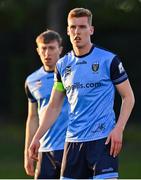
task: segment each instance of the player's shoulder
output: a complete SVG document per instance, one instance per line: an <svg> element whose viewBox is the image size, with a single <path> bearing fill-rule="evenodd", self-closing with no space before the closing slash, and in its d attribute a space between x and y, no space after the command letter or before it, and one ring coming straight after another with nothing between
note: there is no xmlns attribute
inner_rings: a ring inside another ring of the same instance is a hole
<svg viewBox="0 0 141 180"><path fill-rule="evenodd" d="M26 81L24 82L28 83L32 81L34 81L40 78L41 75L44 71L43 67L40 67L40 68L36 70L27 76Z"/></svg>
<svg viewBox="0 0 141 180"><path fill-rule="evenodd" d="M66 53L63 57L59 59L57 63L62 63L68 61L70 57L71 59L72 55L72 51L70 51Z"/></svg>
<svg viewBox="0 0 141 180"><path fill-rule="evenodd" d="M69 64L72 59L73 54L72 51L70 51L66 53L63 57L58 60L57 65L58 66L62 66L60 67L67 66L67 64Z"/></svg>
<svg viewBox="0 0 141 180"><path fill-rule="evenodd" d="M116 53L115 53L108 49L104 48L100 46L95 46L95 53L99 54L98 55L112 60L116 55L117 57Z"/></svg>

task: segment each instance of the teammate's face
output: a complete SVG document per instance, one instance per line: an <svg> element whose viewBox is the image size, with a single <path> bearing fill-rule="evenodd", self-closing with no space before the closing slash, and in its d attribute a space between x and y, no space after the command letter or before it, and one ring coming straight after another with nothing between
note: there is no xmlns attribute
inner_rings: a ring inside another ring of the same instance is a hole
<svg viewBox="0 0 141 180"><path fill-rule="evenodd" d="M46 44L42 43L38 43L38 46L37 51L44 66L46 70L53 70L57 61L58 60L60 55L62 51L62 46L61 48L56 40L53 40Z"/></svg>
<svg viewBox="0 0 141 180"><path fill-rule="evenodd" d="M74 48L76 47L78 48L82 48L86 46L90 43L91 43L90 37L93 33L93 26L91 26L88 22L88 17L75 17L68 19L68 26L67 30L69 37L70 35L70 40Z"/></svg>

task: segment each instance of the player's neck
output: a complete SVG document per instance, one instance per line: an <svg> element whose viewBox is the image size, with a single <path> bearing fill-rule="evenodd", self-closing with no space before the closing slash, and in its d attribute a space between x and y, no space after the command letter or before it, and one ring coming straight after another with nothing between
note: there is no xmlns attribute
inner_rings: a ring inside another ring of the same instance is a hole
<svg viewBox="0 0 141 180"><path fill-rule="evenodd" d="M54 71L54 68L56 67L52 66L44 66L44 70L48 72L50 72Z"/></svg>
<svg viewBox="0 0 141 180"><path fill-rule="evenodd" d="M85 46L81 47L75 47L77 46L74 47L73 45L73 50L76 56L81 56L86 54L89 53L89 52L91 49L93 45L94 44L90 43Z"/></svg>

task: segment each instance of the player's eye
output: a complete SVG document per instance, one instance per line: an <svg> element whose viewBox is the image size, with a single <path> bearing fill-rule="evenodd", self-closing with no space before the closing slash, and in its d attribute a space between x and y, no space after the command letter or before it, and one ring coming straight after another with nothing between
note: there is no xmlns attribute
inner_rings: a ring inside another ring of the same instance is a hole
<svg viewBox="0 0 141 180"><path fill-rule="evenodd" d="M50 46L49 48L50 50L54 50L56 48L54 46Z"/></svg>
<svg viewBox="0 0 141 180"><path fill-rule="evenodd" d="M81 30L82 29L85 29L87 27L84 25L80 25Z"/></svg>
<svg viewBox="0 0 141 180"><path fill-rule="evenodd" d="M70 26L70 29L74 30L75 28L76 30L76 26Z"/></svg>
<svg viewBox="0 0 141 180"><path fill-rule="evenodd" d="M42 47L42 50L45 51L46 49L46 47Z"/></svg>

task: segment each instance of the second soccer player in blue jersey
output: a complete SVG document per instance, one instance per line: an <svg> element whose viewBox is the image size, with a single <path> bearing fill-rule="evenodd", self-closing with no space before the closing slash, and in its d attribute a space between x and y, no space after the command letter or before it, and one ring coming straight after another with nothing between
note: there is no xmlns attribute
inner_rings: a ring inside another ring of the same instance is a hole
<svg viewBox="0 0 141 180"><path fill-rule="evenodd" d="M94 33L94 28L92 25L92 14L88 9L80 8L76 8L71 10L68 16L68 34L73 47L73 50L67 54L61 59L58 62L56 66L56 77L51 99L48 108L45 113L42 124L33 139L30 149L30 155L34 157L36 149L38 149L40 139L45 131L56 118L58 113L56 110L60 111L60 107L64 96L64 92L66 93L70 105L69 122L67 133L61 173L61 178L74 179L86 179L90 178L105 179L118 178L118 155L122 146L122 138L124 129L133 107L134 103L134 95L126 72L119 57L115 54L111 52L98 47L92 43L90 37ZM122 101L121 110L118 118L116 121L113 107L114 103L115 87L120 94Z"/></svg>
<svg viewBox="0 0 141 180"><path fill-rule="evenodd" d="M28 148L35 133L38 127L42 122L42 116L43 112L47 106L51 93L53 85L54 79L54 70L56 62L57 62L62 51L62 44L61 46L62 41L61 36L56 32L52 30L48 30L38 35L36 39L37 47L37 51L40 57L41 61L43 65L37 70L28 76L26 80L25 87L26 92L28 99L28 116L26 124L25 152L24 165L27 174L36 178L34 179L56 179L60 177L60 172L63 153L65 139L67 126L68 122L68 111L67 100L65 99L62 110L53 126L48 130L42 138L40 142L40 150L36 152L38 156L37 167L34 173L34 161L29 156L28 152Z"/></svg>

